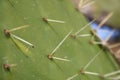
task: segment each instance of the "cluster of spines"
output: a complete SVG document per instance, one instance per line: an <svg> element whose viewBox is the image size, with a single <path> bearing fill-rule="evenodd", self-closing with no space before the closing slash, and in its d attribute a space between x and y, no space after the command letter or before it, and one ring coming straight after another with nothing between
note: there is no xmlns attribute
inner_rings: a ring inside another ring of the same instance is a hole
<svg viewBox="0 0 120 80"><path fill-rule="evenodd" d="M82 31L95 21L96 20L91 21L90 23L86 25L75 33L76 34L71 34L72 32L71 30L63 39L56 47L51 53L47 55L48 59L53 60L58 59L56 60L67 61L71 61L67 59L66 59L53 56L54 54L57 50L63 43L67 38L69 36L70 36L75 39L75 38L82 37L91 36L91 34L81 34L83 35L79 34L81 35L78 34ZM96 58L100 53L101 51L95 55L88 63L85 67L80 70L79 73L76 74L71 77L70 77L66 80L70 80L73 79L73 78L78 76L80 73L83 74L87 74L97 76L104 78L108 77L112 75L114 75L120 73L119 71L118 71L111 73L103 75L102 75L98 73L86 71L86 68L90 67L89 66ZM28 27L28 25L24 25L26 26L20 26L22 27L15 28L11 30L6 29L4 30L4 34L9 37L13 37L23 42L24 43L29 45L30 46L34 47L34 45L27 41L11 33L13 31L14 31L24 28ZM42 20L48 23L50 22L65 23L65 21L57 20L50 19L44 18L42 18ZM8 71L10 71L10 67L12 67L8 64L3 64L3 68ZM111 35L110 35L105 42L106 42L110 39ZM94 44L97 44L93 41L95 40L90 41ZM103 25L103 21L100 25L100 26ZM94 35L97 36L95 31ZM105 45L103 43L100 44ZM83 7L86 6L85 4Z"/></svg>

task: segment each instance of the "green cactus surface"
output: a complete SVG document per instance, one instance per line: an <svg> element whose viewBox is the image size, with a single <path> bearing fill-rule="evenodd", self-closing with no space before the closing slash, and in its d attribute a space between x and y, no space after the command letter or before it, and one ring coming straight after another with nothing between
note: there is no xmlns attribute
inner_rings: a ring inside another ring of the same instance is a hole
<svg viewBox="0 0 120 80"><path fill-rule="evenodd" d="M0 0L0 67L1 65L0 72L0 80L103 80L105 74L115 71L119 70L119 68L116 62L112 56L108 51L105 51L97 45L91 45L89 42L91 38L92 34L89 36L85 37L81 37L78 35L83 34L90 34L90 30L89 26L85 29L80 32L77 36L70 36L80 30L84 25L88 24L83 15L80 14L73 6L71 1L69 0ZM95 72L93 73L98 73L98 75L91 74L84 71ZM104 79L107 80L107 78Z"/></svg>

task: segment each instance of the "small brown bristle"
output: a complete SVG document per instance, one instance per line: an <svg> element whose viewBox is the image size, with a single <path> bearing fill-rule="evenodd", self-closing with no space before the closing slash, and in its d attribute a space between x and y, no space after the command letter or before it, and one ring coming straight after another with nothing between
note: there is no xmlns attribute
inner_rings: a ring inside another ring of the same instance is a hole
<svg viewBox="0 0 120 80"><path fill-rule="evenodd" d="M10 71L10 66L7 64L3 64L3 68L8 71Z"/></svg>
<svg viewBox="0 0 120 80"><path fill-rule="evenodd" d="M42 19L44 22L48 22L46 18L43 17Z"/></svg>
<svg viewBox="0 0 120 80"><path fill-rule="evenodd" d="M80 71L81 74L84 74L84 70L82 68Z"/></svg>
<svg viewBox="0 0 120 80"><path fill-rule="evenodd" d="M94 35L96 34L96 30L90 30L90 32L93 36Z"/></svg>
<svg viewBox="0 0 120 80"><path fill-rule="evenodd" d="M90 39L89 44L93 45L94 44L92 40L91 41Z"/></svg>
<svg viewBox="0 0 120 80"><path fill-rule="evenodd" d="M69 36L74 39L76 39L76 35L72 34Z"/></svg>
<svg viewBox="0 0 120 80"><path fill-rule="evenodd" d="M10 35L10 33L8 29L4 29L4 33L8 38Z"/></svg>
<svg viewBox="0 0 120 80"><path fill-rule="evenodd" d="M9 30L5 29L4 30L4 34L7 35L10 33Z"/></svg>
<svg viewBox="0 0 120 80"><path fill-rule="evenodd" d="M47 55L48 59L52 60L53 59L51 54L49 54Z"/></svg>
<svg viewBox="0 0 120 80"><path fill-rule="evenodd" d="M103 80L104 80L105 76L104 78L104 75L99 75L99 77Z"/></svg>

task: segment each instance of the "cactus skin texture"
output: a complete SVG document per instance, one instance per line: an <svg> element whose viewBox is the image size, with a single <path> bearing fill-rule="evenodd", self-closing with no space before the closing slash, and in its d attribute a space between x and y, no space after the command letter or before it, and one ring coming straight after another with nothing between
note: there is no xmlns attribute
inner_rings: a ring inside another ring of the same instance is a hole
<svg viewBox="0 0 120 80"><path fill-rule="evenodd" d="M66 35L71 31L70 35L75 33L76 32L85 25L87 24L87 23L84 17L75 10L70 0L1 0L0 3L0 67L1 65L0 72L0 80L66 80L70 77L79 72L101 49L97 45L93 45L89 44L90 37L79 37L74 39L68 35L66 38ZM89 71L99 73L102 75L118 70L119 68L117 64L114 59L108 51L101 51L101 52L97 58L88 66L86 70ZM85 75L79 75L76 77L71 80L102 80L101 78L97 76L84 74ZM25 25L30 25L29 27L21 29L15 31L7 32L10 34L5 34L4 29L8 29L9 30L15 28L19 26L23 26ZM29 45L26 43L15 38L15 37L11 35L13 34L33 44L35 48L33 48ZM56 22L50 22L48 19L47 21L43 20L43 18L64 21L64 23ZM79 34L90 33L90 28L87 28L84 30ZM53 55L49 55L57 46L59 47L56 50ZM55 59L55 57L60 58L65 60ZM61 41L64 39L63 44ZM66 60L70 60L71 61L64 61ZM61 43L61 45L57 45Z"/></svg>

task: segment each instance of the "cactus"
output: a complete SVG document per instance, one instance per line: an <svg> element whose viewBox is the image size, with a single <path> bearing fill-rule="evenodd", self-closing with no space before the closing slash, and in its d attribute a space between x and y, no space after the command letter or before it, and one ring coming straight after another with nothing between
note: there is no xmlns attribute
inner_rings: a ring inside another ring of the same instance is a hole
<svg viewBox="0 0 120 80"><path fill-rule="evenodd" d="M118 18L120 13L119 9L120 5L119 6L120 1L118 0L115 1L113 0L106 1L102 0L95 0L96 2L95 6L97 7L96 11L93 13L98 16L98 14L105 12L107 13L112 12L114 13L112 17L109 19L108 24L112 26L112 27L119 28L120 28L119 18ZM107 4L107 5L106 6L106 4Z"/></svg>
<svg viewBox="0 0 120 80"><path fill-rule="evenodd" d="M91 36L93 36L94 35L90 34L90 29L87 22L83 16L83 15L76 11L72 4L70 0L16 0L1 0L0 2L0 6L1 10L0 15L1 19L0 20L0 39L1 37L0 46L0 53L1 51L0 58L0 63L1 67L0 72L0 80L81 80L79 79L88 80L100 80L104 78L105 80L114 78L113 74L114 75L119 73L119 67L109 51L104 50L97 45L92 45L89 43ZM110 74L106 74L109 73L114 72L115 70L115 73ZM88 27L84 26L87 25Z"/></svg>
<svg viewBox="0 0 120 80"><path fill-rule="evenodd" d="M113 13L111 17L110 17L105 24L114 28L116 28L120 29L119 17L120 13L119 9L120 5L119 6L120 1L118 0L107 0L109 1L105 0L73 0L77 2L76 4L80 3L77 1L81 1L83 5L82 9L83 13L84 13L88 16L86 17L98 18L98 17L100 18L96 20L99 22L102 21L104 17L108 15L108 14L112 12ZM88 7L87 8L87 9L84 8ZM87 14L86 12L87 10Z"/></svg>

